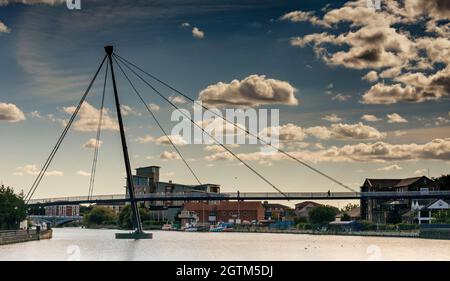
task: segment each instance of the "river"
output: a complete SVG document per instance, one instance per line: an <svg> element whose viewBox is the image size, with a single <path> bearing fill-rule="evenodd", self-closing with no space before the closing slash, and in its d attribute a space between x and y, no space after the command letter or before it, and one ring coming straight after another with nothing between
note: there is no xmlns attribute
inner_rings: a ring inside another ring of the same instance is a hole
<svg viewBox="0 0 450 281"><path fill-rule="evenodd" d="M153 231L153 240L115 240L116 230L98 230L74 228L54 229L53 239L0 246L0 260L237 260L377 260L450 260L450 241L401 238L342 236L290 234L248 233L201 233Z"/></svg>

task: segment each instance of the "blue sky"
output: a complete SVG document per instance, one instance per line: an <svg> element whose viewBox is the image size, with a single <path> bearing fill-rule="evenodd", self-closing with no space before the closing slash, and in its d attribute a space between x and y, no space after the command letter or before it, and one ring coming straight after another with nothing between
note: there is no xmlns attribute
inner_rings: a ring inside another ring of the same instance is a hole
<svg viewBox="0 0 450 281"><path fill-rule="evenodd" d="M36 1L45 3L29 5L16 1L0 1L0 84L0 129L2 134L0 178L5 184L27 191L63 128L62 123L70 117L67 108L76 104L104 54L103 45L113 44L117 53L132 61L196 99L201 91L220 82L243 81L253 74L264 75L260 82L264 83L271 79L288 83L294 90L299 105L285 104L273 98L271 103L254 108L278 108L280 112L280 133L291 141L282 144L289 151L354 188L358 187L366 177L408 177L430 172L432 177L448 172L450 156L448 61L436 54L450 54L448 7L439 1L413 5L411 1L384 1L381 11L369 10L363 1L116 1L82 1L82 9L78 11L69 10L57 1ZM134 109L125 118L133 167L153 164L162 166L163 179L189 184L195 181L180 160L161 159L161 154L172 149L154 141L140 142L146 135L156 139L162 135L142 106L132 95L126 82L117 73L122 102ZM72 129L35 196L46 197L87 194L89 179L84 172L90 171L93 151L81 146L96 134ZM205 145L185 145L180 148L189 160L202 181L221 184L224 191L272 191L270 187L232 160L217 160L224 152L205 149ZM346 191L293 162L277 158L265 159L258 157L259 146L243 145L234 149L284 191ZM123 192L124 176L118 134L114 131L104 131L94 194L110 194ZM147 101L160 107L157 114L168 131L175 125L170 120L171 108L139 84ZM102 79L98 79L87 101L95 108L99 108ZM366 49L378 51L374 60L364 60L359 57ZM109 89L105 107L112 109L112 93ZM196 37L191 30L195 27L204 33L202 38ZM371 79L361 79L372 70ZM396 73L390 76L386 69ZM180 106L191 108L187 103Z"/></svg>

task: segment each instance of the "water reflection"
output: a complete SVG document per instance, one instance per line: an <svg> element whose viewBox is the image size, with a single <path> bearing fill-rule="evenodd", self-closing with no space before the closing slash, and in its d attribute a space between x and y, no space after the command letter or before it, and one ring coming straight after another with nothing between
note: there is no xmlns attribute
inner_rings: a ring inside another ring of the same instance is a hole
<svg viewBox="0 0 450 281"><path fill-rule="evenodd" d="M153 231L154 240L115 240L116 230L96 230L67 228L65 229L54 229L54 239L0 246L0 260L450 260L450 241L398 238L359 237L341 236L321 236L286 234L238 233L192 233Z"/></svg>

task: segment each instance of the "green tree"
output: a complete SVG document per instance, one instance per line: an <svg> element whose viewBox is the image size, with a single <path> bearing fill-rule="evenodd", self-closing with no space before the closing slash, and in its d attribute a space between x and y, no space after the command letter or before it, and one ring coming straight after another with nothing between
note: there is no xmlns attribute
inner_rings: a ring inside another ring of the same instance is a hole
<svg viewBox="0 0 450 281"><path fill-rule="evenodd" d="M450 174L446 175L441 175L441 176L437 178L433 178L433 180L439 184L441 190L450 190Z"/></svg>
<svg viewBox="0 0 450 281"><path fill-rule="evenodd" d="M351 220L350 216L346 213L343 213L340 218L341 218L341 221L350 221Z"/></svg>
<svg viewBox="0 0 450 281"><path fill-rule="evenodd" d="M92 210L87 213L84 214L84 220L85 224L90 225L99 225L111 223L111 222L116 220L116 216L112 210L106 207L102 206L96 206L92 208Z"/></svg>
<svg viewBox="0 0 450 281"><path fill-rule="evenodd" d="M450 222L450 210L439 210L439 211L433 214L433 216L434 220L431 222L439 224L441 223L444 224L449 224Z"/></svg>
<svg viewBox="0 0 450 281"><path fill-rule="evenodd" d="M338 212L338 209L334 207L330 206L317 206L312 209L309 213L309 221L313 224L324 224L335 220L335 217Z"/></svg>
<svg viewBox="0 0 450 281"><path fill-rule="evenodd" d="M16 195L11 187L6 187L2 184L0 187L0 229L3 230L18 229L20 222L26 218L27 214L25 203L23 199L23 195Z"/></svg>
<svg viewBox="0 0 450 281"><path fill-rule="evenodd" d="M120 228L127 229L132 229L133 227L132 214L131 205L126 205L121 211L119 214L118 219L118 225ZM139 205L139 209L141 220L142 221L150 220L151 216L149 210L145 207L141 205L140 207Z"/></svg>

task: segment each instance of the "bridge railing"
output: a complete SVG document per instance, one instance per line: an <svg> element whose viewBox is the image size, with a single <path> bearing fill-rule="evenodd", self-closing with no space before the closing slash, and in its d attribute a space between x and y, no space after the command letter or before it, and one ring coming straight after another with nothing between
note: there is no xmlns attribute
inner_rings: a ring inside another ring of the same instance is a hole
<svg viewBox="0 0 450 281"><path fill-rule="evenodd" d="M450 191L386 191L384 192L295 192L291 192L282 194L274 192L253 192L231 193L202 193L198 192L186 193L157 193L136 195L136 199L144 201L148 200L153 201L158 201L171 200L175 201L192 200L261 200L268 199L272 200L283 199L281 200L298 198L305 199L340 199L379 198L409 198L413 197L420 198L430 198L450 197ZM74 204L83 203L94 203L123 202L127 201L127 196L123 194L121 195L102 195L89 197L85 196L65 197L46 199L38 199L30 200L28 204L47 204L57 202L61 202L67 204L74 202Z"/></svg>

